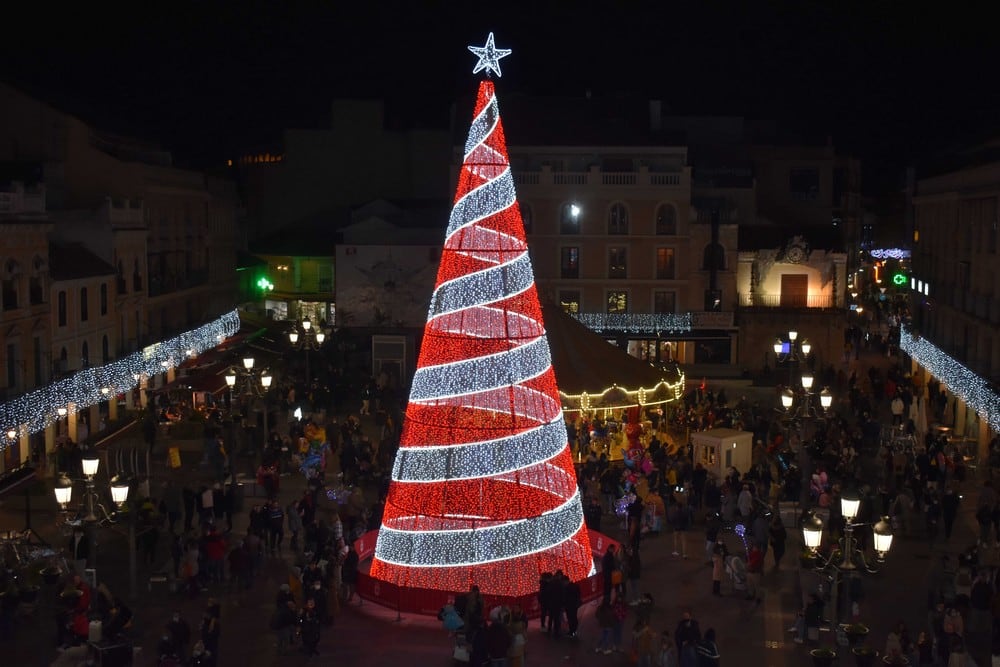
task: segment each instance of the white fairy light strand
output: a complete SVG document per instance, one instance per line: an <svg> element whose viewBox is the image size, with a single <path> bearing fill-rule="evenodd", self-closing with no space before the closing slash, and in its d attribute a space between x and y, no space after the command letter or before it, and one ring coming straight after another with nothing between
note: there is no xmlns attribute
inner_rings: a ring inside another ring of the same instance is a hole
<svg viewBox="0 0 1000 667"><path fill-rule="evenodd" d="M577 493L561 506L536 518L472 528L433 530L422 529L418 531L398 530L390 526L383 526L378 539L379 557L386 562L401 565L425 567L448 567L478 565L510 559L545 551L571 540L580 529L584 521L581 501ZM469 521L464 519L460 523L467 526ZM503 550L497 549L498 545L503 545Z"/></svg>
<svg viewBox="0 0 1000 667"><path fill-rule="evenodd" d="M237 332L241 326L238 311L233 310L214 321L176 337L147 347L124 358L102 366L87 368L61 380L0 405L0 434L15 430L19 436L41 431L60 418L56 412L60 408L82 409L107 400L114 400L117 395L135 387L143 376L152 376L178 364L190 354L197 354L217 346L221 341ZM0 450L10 444L5 441Z"/></svg>
<svg viewBox="0 0 1000 667"><path fill-rule="evenodd" d="M900 333L900 348L942 382L949 390L960 398L996 431L1000 431L1000 395L981 377L923 337L915 336L903 326Z"/></svg>
<svg viewBox="0 0 1000 667"><path fill-rule="evenodd" d="M692 313L659 313L655 314L633 313L578 313L573 316L582 324L598 333L609 331L619 331L631 333L654 334L688 332L692 330Z"/></svg>

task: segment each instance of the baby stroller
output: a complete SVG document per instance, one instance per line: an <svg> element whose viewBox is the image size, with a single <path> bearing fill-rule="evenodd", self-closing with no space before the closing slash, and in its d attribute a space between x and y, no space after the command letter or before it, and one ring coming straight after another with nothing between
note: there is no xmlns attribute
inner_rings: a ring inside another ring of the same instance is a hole
<svg viewBox="0 0 1000 667"><path fill-rule="evenodd" d="M746 591L746 565L743 559L734 555L726 558L725 563L725 571L730 580L733 591Z"/></svg>

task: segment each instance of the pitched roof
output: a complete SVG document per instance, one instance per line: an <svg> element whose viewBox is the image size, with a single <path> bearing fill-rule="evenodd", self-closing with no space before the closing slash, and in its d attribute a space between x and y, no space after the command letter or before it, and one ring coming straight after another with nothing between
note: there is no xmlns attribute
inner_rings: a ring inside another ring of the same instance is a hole
<svg viewBox="0 0 1000 667"><path fill-rule="evenodd" d="M115 275L116 271L113 266L96 255L80 243L61 243L49 242L49 258L50 274L53 280L71 280L90 277Z"/></svg>

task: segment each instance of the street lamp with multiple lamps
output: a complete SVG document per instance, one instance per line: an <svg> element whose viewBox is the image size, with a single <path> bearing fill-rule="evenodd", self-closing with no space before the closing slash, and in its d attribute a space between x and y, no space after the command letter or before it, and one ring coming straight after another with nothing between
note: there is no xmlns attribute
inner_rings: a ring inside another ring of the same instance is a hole
<svg viewBox="0 0 1000 667"><path fill-rule="evenodd" d="M269 431L267 395L272 384L273 377L266 368L260 369L255 368L256 363L254 358L249 356L242 359L242 366L232 366L224 377L231 393L237 390L244 401L259 399L263 402L263 423L264 431L262 440L266 441ZM246 452L250 452L249 446Z"/></svg>
<svg viewBox="0 0 1000 667"><path fill-rule="evenodd" d="M301 323L302 332L295 328L287 334L290 342L294 349L302 349L305 351L306 367L306 376L305 378L307 386L312 380L310 370L310 350L319 350L326 340L326 333L317 327L313 327L310 319L304 318Z"/></svg>
<svg viewBox="0 0 1000 667"><path fill-rule="evenodd" d="M823 421L833 402L833 397L827 387L818 392L814 391L815 377L807 370L799 374L799 382L795 381L796 370L812 351L812 345L804 338L800 339L797 330L790 330L788 334L788 340L776 339L773 348L777 362L787 362L789 366L789 383L780 395L781 405L781 420L789 431L794 428L799 440L798 451L798 463L801 473L799 501L802 510L806 507L809 496L809 486L811 475L811 461L804 443L803 424Z"/></svg>
<svg viewBox="0 0 1000 667"><path fill-rule="evenodd" d="M856 522L861 500L855 491L847 490L841 496L840 501L841 513L845 522L843 542L838 561L833 553L825 560L819 560L815 569L832 575L833 585L833 605L839 621L842 617L839 602L841 575L857 576L862 570L869 573L877 573L878 569L870 565L863 551L858 547L854 537L855 529L870 526L873 534L873 545L876 563L882 564L890 550L893 539L893 533L889 517L883 517L873 524ZM801 525L804 545L813 557L818 557L818 551L821 545L824 522L815 513L808 513Z"/></svg>
<svg viewBox="0 0 1000 667"><path fill-rule="evenodd" d="M85 514L76 520L67 520L68 525L83 526L88 540L88 558L90 567L97 569L96 530L97 526L116 522L117 516L124 509L129 496L130 487L127 481L119 477L112 478L109 483L112 500L115 507L113 512L108 512L101 501L96 486L95 479L100 466L100 459L94 456L87 456L81 460L81 465L85 490L81 512ZM128 512L128 522L130 595L133 600L136 594L136 566L135 521L134 512ZM63 473L54 489L55 500L63 512L67 512L73 499L73 486L75 481Z"/></svg>

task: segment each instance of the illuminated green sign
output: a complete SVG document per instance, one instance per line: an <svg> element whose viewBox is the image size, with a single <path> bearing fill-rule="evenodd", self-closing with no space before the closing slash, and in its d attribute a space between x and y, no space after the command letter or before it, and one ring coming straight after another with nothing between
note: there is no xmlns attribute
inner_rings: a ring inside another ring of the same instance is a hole
<svg viewBox="0 0 1000 667"><path fill-rule="evenodd" d="M906 275L902 273L896 273L893 277L893 283L898 286L901 286L907 283L908 279Z"/></svg>
<svg viewBox="0 0 1000 667"><path fill-rule="evenodd" d="M274 285L265 277L260 277L257 282L257 287L263 291L273 291Z"/></svg>

